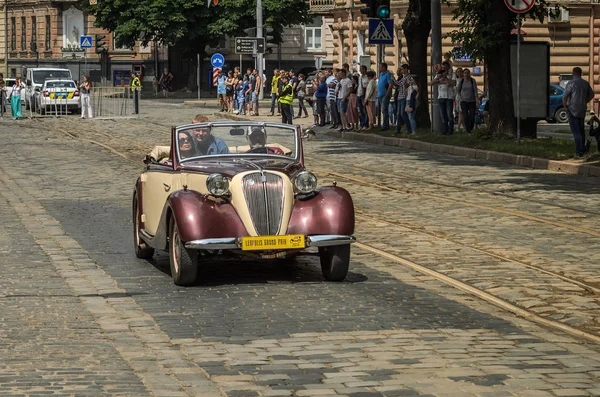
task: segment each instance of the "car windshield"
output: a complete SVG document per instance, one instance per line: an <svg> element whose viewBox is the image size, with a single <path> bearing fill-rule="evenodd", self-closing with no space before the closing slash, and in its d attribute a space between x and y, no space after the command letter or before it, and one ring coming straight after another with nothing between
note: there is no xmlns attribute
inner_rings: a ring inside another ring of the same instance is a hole
<svg viewBox="0 0 600 397"><path fill-rule="evenodd" d="M33 82L40 84L44 84L45 80L52 79L72 79L71 74L69 70L42 70L38 71L33 71Z"/></svg>
<svg viewBox="0 0 600 397"><path fill-rule="evenodd" d="M46 82L46 88L76 88L74 82L70 81L58 81L54 82Z"/></svg>
<svg viewBox="0 0 600 397"><path fill-rule="evenodd" d="M298 153L298 145L295 127L271 123L240 123L214 124L204 123L181 127L176 130L177 138L177 153L180 162L185 162L190 160L228 156L230 157L265 158L265 156L292 159L297 159Z"/></svg>

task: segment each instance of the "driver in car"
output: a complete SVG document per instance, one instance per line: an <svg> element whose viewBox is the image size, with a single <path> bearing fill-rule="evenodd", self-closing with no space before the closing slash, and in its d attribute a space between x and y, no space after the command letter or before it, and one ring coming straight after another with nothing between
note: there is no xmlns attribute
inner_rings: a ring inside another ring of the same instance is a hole
<svg viewBox="0 0 600 397"><path fill-rule="evenodd" d="M200 127L193 130L196 141L196 150L198 151L197 155L229 154L230 152L228 146L223 140L212 135L210 127ZM197 123L207 120L205 115L197 115L192 122Z"/></svg>
<svg viewBox="0 0 600 397"><path fill-rule="evenodd" d="M248 133L247 137L250 148L249 153L260 153L271 154L284 155L284 152L281 148L273 146L266 146L266 139L267 141L266 131L261 127L252 127Z"/></svg>

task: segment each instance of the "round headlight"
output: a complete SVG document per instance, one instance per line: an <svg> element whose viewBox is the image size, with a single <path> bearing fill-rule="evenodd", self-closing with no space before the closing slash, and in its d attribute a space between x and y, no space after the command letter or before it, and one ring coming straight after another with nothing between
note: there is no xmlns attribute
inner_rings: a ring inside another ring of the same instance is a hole
<svg viewBox="0 0 600 397"><path fill-rule="evenodd" d="M296 175L294 181L294 185L297 191L304 194L310 193L314 191L317 187L317 180L316 176L312 173L308 171L303 171Z"/></svg>
<svg viewBox="0 0 600 397"><path fill-rule="evenodd" d="M210 193L215 196L221 196L225 195L229 193L229 182L228 178L220 174L213 174L208 177L206 182L207 188Z"/></svg>

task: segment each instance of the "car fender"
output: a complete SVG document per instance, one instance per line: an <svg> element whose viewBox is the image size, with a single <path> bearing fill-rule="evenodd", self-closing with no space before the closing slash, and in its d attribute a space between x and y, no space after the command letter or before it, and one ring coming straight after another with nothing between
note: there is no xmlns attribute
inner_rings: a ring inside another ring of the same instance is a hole
<svg viewBox="0 0 600 397"><path fill-rule="evenodd" d="M353 235L355 227L355 218L353 201L348 191L342 188L330 186L321 188L316 194L307 198L296 198L294 204L287 232L289 234L320 235Z"/></svg>
<svg viewBox="0 0 600 397"><path fill-rule="evenodd" d="M181 238L184 242L210 238L242 237L248 234L239 216L231 203L225 201L217 200L211 197L192 190L179 190L170 195L168 199L168 204L171 216L175 218ZM167 213L167 219L164 219L167 228L169 217ZM163 218L165 214L163 210Z"/></svg>

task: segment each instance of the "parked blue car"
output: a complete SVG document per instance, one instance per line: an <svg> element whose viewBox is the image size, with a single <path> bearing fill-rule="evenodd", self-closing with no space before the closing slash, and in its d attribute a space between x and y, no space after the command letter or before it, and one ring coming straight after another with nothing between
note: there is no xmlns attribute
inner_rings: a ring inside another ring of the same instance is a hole
<svg viewBox="0 0 600 397"><path fill-rule="evenodd" d="M564 88L556 84L550 84L549 91L549 116L547 121L553 123L568 123L568 115L566 110L563 105L562 101L562 97L564 92ZM483 115L485 105L489 98L484 98L481 100L481 104L479 108L479 116Z"/></svg>

